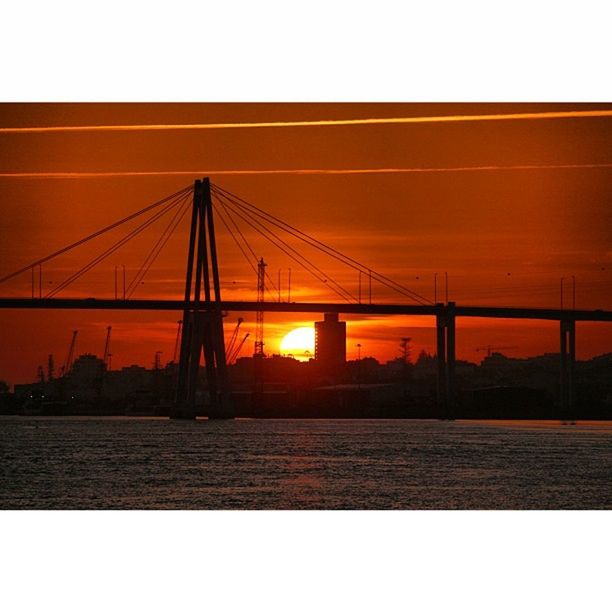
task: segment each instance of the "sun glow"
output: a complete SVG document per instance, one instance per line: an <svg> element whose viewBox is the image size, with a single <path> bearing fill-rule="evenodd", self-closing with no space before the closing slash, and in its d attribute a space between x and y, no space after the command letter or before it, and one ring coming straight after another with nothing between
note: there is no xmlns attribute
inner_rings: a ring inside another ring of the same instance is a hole
<svg viewBox="0 0 612 612"><path fill-rule="evenodd" d="M299 327L286 334L281 342L280 347L281 353L285 355L291 355L300 360L307 360L314 357L315 332L313 327Z"/></svg>

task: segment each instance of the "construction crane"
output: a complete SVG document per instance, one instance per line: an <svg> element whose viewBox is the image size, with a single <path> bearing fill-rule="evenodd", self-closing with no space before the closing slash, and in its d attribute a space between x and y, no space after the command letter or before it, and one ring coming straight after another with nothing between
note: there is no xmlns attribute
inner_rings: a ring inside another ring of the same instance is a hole
<svg viewBox="0 0 612 612"><path fill-rule="evenodd" d="M49 354L48 356L47 369L47 377L48 381L50 381L54 380L55 374L54 359L53 354Z"/></svg>
<svg viewBox="0 0 612 612"><path fill-rule="evenodd" d="M264 315L263 308L265 288L265 271L266 265L263 258L261 258L258 264L257 271L257 302L260 307L257 311L256 316L256 336L254 346L254 357L259 358L264 358Z"/></svg>
<svg viewBox="0 0 612 612"><path fill-rule="evenodd" d="M237 323L236 327L235 327L227 347L226 354L231 355L237 338L240 327L243 321L243 317L239 317Z"/></svg>
<svg viewBox="0 0 612 612"><path fill-rule="evenodd" d="M107 332L105 344L103 360L107 371L110 370L110 356L111 358L110 347L111 334L112 326L107 326Z"/></svg>
<svg viewBox="0 0 612 612"><path fill-rule="evenodd" d="M178 324L178 329L176 338L175 343L173 357L173 363L176 363L180 344L181 334L183 321L179 319Z"/></svg>
<svg viewBox="0 0 612 612"><path fill-rule="evenodd" d="M249 333L246 333L244 337L242 339L229 357L228 362L229 363L233 363L240 353L241 350L244 344L250 335Z"/></svg>
<svg viewBox="0 0 612 612"><path fill-rule="evenodd" d="M478 352L485 350L487 351L487 357L491 357L492 351L497 350L508 350L520 348L517 346L500 346L486 345L484 346L477 347L474 349Z"/></svg>
<svg viewBox="0 0 612 612"><path fill-rule="evenodd" d="M66 360L64 365L61 371L61 376L66 376L70 371L72 367L76 343L78 332L78 330L74 330L72 336Z"/></svg>

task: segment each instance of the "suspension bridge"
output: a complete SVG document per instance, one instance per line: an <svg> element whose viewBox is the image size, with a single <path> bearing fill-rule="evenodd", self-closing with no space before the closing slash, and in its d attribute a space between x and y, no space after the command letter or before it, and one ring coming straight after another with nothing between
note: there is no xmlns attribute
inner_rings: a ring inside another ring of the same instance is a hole
<svg viewBox="0 0 612 612"><path fill-rule="evenodd" d="M550 320L559 322L560 394L562 408L566 412L573 408L576 337L576 322L612 322L612 310L551 309L460 305L453 302L440 303L422 296L405 285L363 264L292 225L204 178L68 245L1 277L0 284L29 274L32 294L28 297L0 297L0 309L150 310L182 312L179 365L173 417L193 419L196 414L196 392L202 355L210 399L209 416L213 418L233 417L222 316L227 312L258 312L258 332L263 326L263 313L328 313L372 315L416 315L436 317L437 399L440 407L451 419L455 408L456 317ZM162 219L167 222L129 283L124 282L120 297L115 279L115 299L57 297L64 291L126 244ZM246 237L245 227L264 238L340 299L332 302L310 302L280 301L280 290L267 271L263 260ZM190 221L184 294L181 299L138 299L133 296L171 237L190 211ZM215 220L221 223L258 279L258 296L256 301L228 301L222 299ZM135 220L138 224L48 291L43 291L43 267L59 257L119 228L129 227ZM359 274L359 291L355 294L290 243L288 236ZM398 297L396 303L375 303L372 299L372 282ZM362 279L366 280L367 292L362 292Z"/></svg>

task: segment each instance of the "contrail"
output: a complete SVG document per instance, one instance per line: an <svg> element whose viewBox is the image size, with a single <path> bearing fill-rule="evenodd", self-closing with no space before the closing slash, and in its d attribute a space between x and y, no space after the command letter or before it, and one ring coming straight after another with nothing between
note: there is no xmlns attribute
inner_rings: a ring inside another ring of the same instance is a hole
<svg viewBox="0 0 612 612"><path fill-rule="evenodd" d="M378 168L338 169L277 169L211 170L159 171L128 171L106 172L42 172L0 173L0 178L37 179L73 179L129 177L172 176L217 176L234 175L238 176L253 175L346 175L373 174L446 173L507 171L563 169L600 169L612 168L612 163L596 163L592 164L562 164L486 166L448 167Z"/></svg>
<svg viewBox="0 0 612 612"><path fill-rule="evenodd" d="M33 134L83 132L117 132L142 131L210 130L264 128L322 127L331 126L343 126L409 124L498 121L569 119L578 118L593 118L612 117L612 110L602 109L583 111L561 111L518 113L407 117L347 119L300 121L254 122L175 124L98 125L15 127L6 127L0 128L0 134Z"/></svg>

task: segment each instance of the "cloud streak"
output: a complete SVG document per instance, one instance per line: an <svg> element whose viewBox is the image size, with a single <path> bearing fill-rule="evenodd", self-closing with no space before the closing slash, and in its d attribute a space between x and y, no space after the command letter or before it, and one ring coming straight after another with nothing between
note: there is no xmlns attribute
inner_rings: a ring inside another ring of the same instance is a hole
<svg viewBox="0 0 612 612"><path fill-rule="evenodd" d="M545 120L560 119L595 118L612 117L612 110L600 109L598 110L578 111L574 110L542 112L495 114L453 115L442 116L396 117L295 121L255 122L174 124L95 125L59 126L8 127L0 128L0 134L30 134L88 132L120 132L145 131L214 130L239 129L317 127L385 125L476 122L493 121Z"/></svg>
<svg viewBox="0 0 612 612"><path fill-rule="evenodd" d="M221 176L234 175L238 176L301 175L336 175L401 174L451 173L474 172L515 171L543 170L606 169L612 168L612 162L608 163L562 164L487 165L483 166L447 167L371 168L323 169L319 168L299 169L260 169L214 170L209 169L195 170L141 171L80 172L10 172L0 173L0 178L35 179L74 179L130 177L175 176Z"/></svg>

